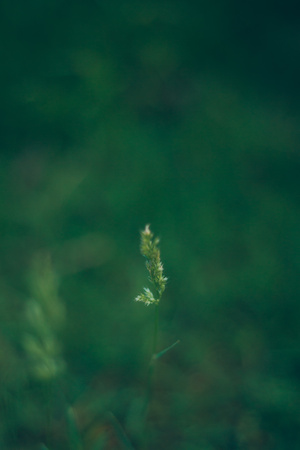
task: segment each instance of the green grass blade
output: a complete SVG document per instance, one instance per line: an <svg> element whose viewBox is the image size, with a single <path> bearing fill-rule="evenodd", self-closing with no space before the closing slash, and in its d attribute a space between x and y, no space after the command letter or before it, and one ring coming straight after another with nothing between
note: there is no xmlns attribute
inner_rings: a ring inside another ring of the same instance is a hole
<svg viewBox="0 0 300 450"><path fill-rule="evenodd" d="M178 340L171 345L165 349L160 352L153 355L153 359L157 359L164 355L167 352L177 345L180 341L181 340Z"/></svg>
<svg viewBox="0 0 300 450"><path fill-rule="evenodd" d="M123 445L125 449L131 450L135 450L125 432L123 428L116 417L112 412L109 412L108 415L109 420L115 431L120 441Z"/></svg>
<svg viewBox="0 0 300 450"><path fill-rule="evenodd" d="M71 450L82 450L82 444L80 435L75 418L73 408L69 407L67 411L67 422L69 439L70 447Z"/></svg>

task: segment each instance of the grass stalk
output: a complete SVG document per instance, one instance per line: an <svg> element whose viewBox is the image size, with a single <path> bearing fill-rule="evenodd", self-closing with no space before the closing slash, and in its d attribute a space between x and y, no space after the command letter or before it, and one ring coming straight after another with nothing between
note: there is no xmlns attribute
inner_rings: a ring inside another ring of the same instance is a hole
<svg viewBox="0 0 300 450"><path fill-rule="evenodd" d="M153 345L152 358L153 358L157 351L158 336L159 322L159 304L158 302L155 306L155 310L154 325L153 341Z"/></svg>
<svg viewBox="0 0 300 450"><path fill-rule="evenodd" d="M149 280L153 286L153 292L148 288L144 288L143 293L136 297L135 301L143 302L146 306L153 304L154 306L154 319L152 353L148 370L146 396L144 411L144 422L142 436L142 443L141 448L145 449L148 447L150 434L149 421L148 419L150 406L153 399L153 393L154 373L158 342L159 320L159 305L166 285L167 279L164 275L163 268L160 257L159 243L159 239L155 238L148 225L145 228L141 233L141 242L140 247L141 253L146 259L146 267L149 273Z"/></svg>

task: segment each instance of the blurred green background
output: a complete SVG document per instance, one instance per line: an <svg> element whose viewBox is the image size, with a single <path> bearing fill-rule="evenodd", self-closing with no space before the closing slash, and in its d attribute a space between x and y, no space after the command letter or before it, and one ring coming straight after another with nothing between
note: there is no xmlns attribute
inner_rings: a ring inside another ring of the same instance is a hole
<svg viewBox="0 0 300 450"><path fill-rule="evenodd" d="M42 442L51 450L68 447L57 401L46 409L44 398L56 399L62 392L74 409L84 449L119 449L125 444L115 436L119 424L138 449L138 425L152 340L153 310L133 301L147 282L143 259L139 253L139 231L148 223L161 240L161 255L169 282L161 305L159 345L162 350L180 338L181 342L158 362L150 418L149 449L196 450L300 449L300 348L299 268L300 264L299 205L300 28L298 2L259 2L174 0L148 1L15 1L1 1L1 182L0 238L1 260L1 348L0 352L1 410L0 444L3 449L39 449ZM67 370L58 393L46 382L30 380L26 374L26 355L22 346L26 304L33 295L32 279L39 277L36 259L42 254L50 255L59 296L66 309L66 322L58 334ZM107 419L109 413L118 426ZM51 394L45 396L45 383Z"/></svg>

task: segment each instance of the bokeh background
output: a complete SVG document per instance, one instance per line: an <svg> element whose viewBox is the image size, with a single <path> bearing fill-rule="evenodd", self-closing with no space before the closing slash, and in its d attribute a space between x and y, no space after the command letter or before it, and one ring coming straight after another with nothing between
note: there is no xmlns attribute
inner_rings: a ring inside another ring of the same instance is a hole
<svg viewBox="0 0 300 450"><path fill-rule="evenodd" d="M0 18L1 40L1 200L0 219L1 279L1 351L1 449L79 448L71 445L60 405L65 402L73 408L79 440L83 449L125 449L127 437L135 448L139 448L140 418L152 341L153 309L133 301L147 281L143 258L139 253L139 232L148 223L161 240L161 255L169 281L160 309L159 348L164 349L179 338L181 342L158 361L149 424L148 448L180 450L264 450L300 448L300 348L299 270L300 266L299 199L300 34L298 1L268 2L154 0L134 1L13 1L2 0ZM65 369L59 390L53 381L33 380L27 373L28 360L22 341L29 322L25 313L28 302L34 295L36 282L47 284L40 272L44 259L52 262L50 271L56 280L55 291L66 311L64 324L57 333Z"/></svg>

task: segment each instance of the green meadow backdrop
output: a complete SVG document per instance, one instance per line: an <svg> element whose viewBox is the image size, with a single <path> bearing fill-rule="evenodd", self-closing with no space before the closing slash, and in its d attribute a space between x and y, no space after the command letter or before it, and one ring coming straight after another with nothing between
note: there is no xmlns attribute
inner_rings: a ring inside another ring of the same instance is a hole
<svg viewBox="0 0 300 450"><path fill-rule="evenodd" d="M161 450L280 450L300 448L299 417L300 391L300 313L299 290L300 249L299 220L300 119L299 8L297 1L269 2L155 0L17 1L2 0L0 9L1 61L0 182L1 186L0 233L0 448L6 450L76 450L142 448ZM160 307L159 349L164 349L179 339L179 343L157 361L151 403L147 419L147 447L141 445L141 421L152 342L154 309L133 300L149 282L139 250L140 232L147 223L160 239L161 256L168 282Z"/></svg>

